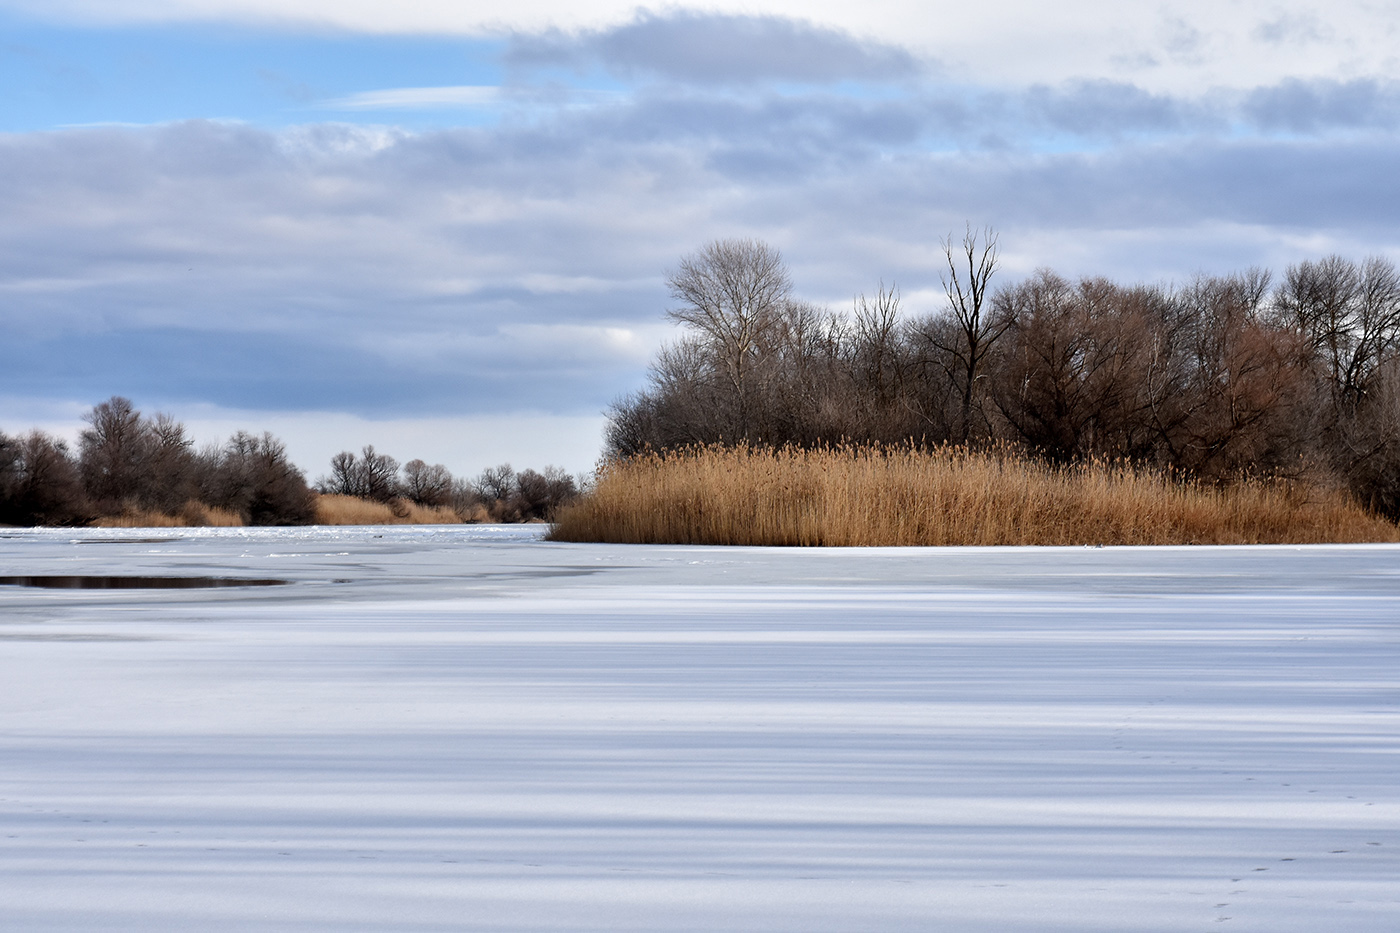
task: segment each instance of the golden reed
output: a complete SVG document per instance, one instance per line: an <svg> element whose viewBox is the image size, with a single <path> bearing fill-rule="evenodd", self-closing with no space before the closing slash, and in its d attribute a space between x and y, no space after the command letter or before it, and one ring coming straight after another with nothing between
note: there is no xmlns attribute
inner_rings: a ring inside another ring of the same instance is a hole
<svg viewBox="0 0 1400 933"><path fill-rule="evenodd" d="M127 507L120 514L99 517L91 523L93 527L121 528L190 527L236 527L244 525L241 516L232 512L207 505L196 500L190 500L175 513L163 513L156 510Z"/></svg>
<svg viewBox="0 0 1400 933"><path fill-rule="evenodd" d="M1400 540L1400 528L1363 511L1341 492L1248 480L1220 489L1121 464L1092 463L1059 467L1025 460L1008 451L973 452L960 448L935 449L861 447L764 449L741 446L699 448L637 457L605 466L593 491L562 511L549 537L561 541L793 546L988 545L1124 545L1391 542Z"/></svg>
<svg viewBox="0 0 1400 933"><path fill-rule="evenodd" d="M427 507L399 499L390 504L331 494L323 494L316 497L314 524L326 525L447 524L461 523L465 520L455 511L447 507ZM128 528L241 526L243 522L239 515L192 500L174 514L130 507L117 515L100 517L92 522L92 527ZM479 517L475 512L466 520L476 521L485 520L484 509Z"/></svg>
<svg viewBox="0 0 1400 933"><path fill-rule="evenodd" d="M396 500L391 504L335 494L321 494L316 497L314 524L321 525L444 524L462 523L463 519L456 511L446 507L427 507L404 500Z"/></svg>

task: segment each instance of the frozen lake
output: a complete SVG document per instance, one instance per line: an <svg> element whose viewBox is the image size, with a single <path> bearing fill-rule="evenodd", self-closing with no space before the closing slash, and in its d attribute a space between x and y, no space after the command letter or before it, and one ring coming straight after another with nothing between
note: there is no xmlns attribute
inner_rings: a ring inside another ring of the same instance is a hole
<svg viewBox="0 0 1400 933"><path fill-rule="evenodd" d="M0 530L0 577L201 576L289 580L289 585L207 589L56 589L0 584L0 923L5 930L628 931L1394 931L1400 928L1400 547L776 550L546 544L534 526L448 528L128 530Z"/></svg>

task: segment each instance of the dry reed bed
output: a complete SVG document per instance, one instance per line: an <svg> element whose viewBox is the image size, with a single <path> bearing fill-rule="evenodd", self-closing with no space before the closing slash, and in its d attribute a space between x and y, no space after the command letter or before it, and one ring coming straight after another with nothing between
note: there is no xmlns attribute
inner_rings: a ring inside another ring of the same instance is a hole
<svg viewBox="0 0 1400 933"><path fill-rule="evenodd" d="M427 507L404 500L396 500L391 504L335 494L321 494L316 499L315 524L324 525L442 524L458 524L465 520L455 511L446 507Z"/></svg>
<svg viewBox="0 0 1400 933"><path fill-rule="evenodd" d="M450 524L463 523L464 518L448 507L428 507L397 499L391 504L340 495L319 495L316 499L314 524L323 525ZM91 526L115 528L234 527L245 524L239 515L192 500L173 514L148 509L128 508L118 515L104 516L93 521ZM486 521L484 509L479 508L464 521Z"/></svg>
<svg viewBox="0 0 1400 933"><path fill-rule="evenodd" d="M117 515L99 517L91 523L93 527L118 528L197 527L238 527L244 524L241 516L230 511L210 506L191 499L177 513L169 514L155 510L130 507Z"/></svg>
<svg viewBox="0 0 1400 933"><path fill-rule="evenodd" d="M1344 493L1275 483L1245 482L1225 488L1205 487L1122 465L1090 464L1062 468L1031 462L1003 452L862 448L766 450L741 447L697 449L642 457L611 464L600 473L594 492L562 511L550 537L562 541L803 546L972 545L1123 545L1390 542L1400 540L1400 528L1361 510Z"/></svg>

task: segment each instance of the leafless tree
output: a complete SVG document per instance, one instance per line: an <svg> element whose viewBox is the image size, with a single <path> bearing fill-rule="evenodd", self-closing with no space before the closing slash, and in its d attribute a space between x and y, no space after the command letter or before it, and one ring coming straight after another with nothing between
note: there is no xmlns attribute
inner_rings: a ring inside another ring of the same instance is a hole
<svg viewBox="0 0 1400 933"><path fill-rule="evenodd" d="M451 474L443 464L429 465L421 459L414 459L403 465L403 479L401 486L404 496L415 503L432 507L445 505L451 497L453 479Z"/></svg>
<svg viewBox="0 0 1400 933"><path fill-rule="evenodd" d="M393 457L378 453L372 445L366 445L359 456L344 450L331 458L331 475L319 482L323 492L345 495L388 503L400 493L398 480L399 464Z"/></svg>
<svg viewBox="0 0 1400 933"><path fill-rule="evenodd" d="M355 454L350 451L341 451L331 458L331 475L327 478L323 478L319 483L320 490L325 493L358 497L364 497L363 477Z"/></svg>
<svg viewBox="0 0 1400 933"><path fill-rule="evenodd" d="M853 387L849 394L862 401L860 417L869 427L872 435L882 440L896 440L907 428L897 409L904 393L906 376L909 364L900 315L900 295L897 287L887 288L882 281L873 299L868 299L864 293L859 294L854 301L848 356Z"/></svg>
<svg viewBox="0 0 1400 933"><path fill-rule="evenodd" d="M377 501L389 502L399 494L398 481L399 465L396 459L388 455L378 453L372 445L366 445L362 450L359 467L362 472L364 491L363 497Z"/></svg>
<svg viewBox="0 0 1400 933"><path fill-rule="evenodd" d="M969 225L960 244L955 244L951 234L941 242L948 270L942 280L947 300L946 314L952 327L929 326L924 329L924 337L947 359L944 363L960 394L958 440L966 442L972 433L974 405L985 363L993 347L1009 326L1009 321L995 319L990 313L990 282L998 267L998 235L988 227L977 233Z"/></svg>
<svg viewBox="0 0 1400 933"><path fill-rule="evenodd" d="M204 499L208 504L237 513L249 525L290 525L307 524L315 517L314 496L303 475L287 458L285 445L270 433L258 435L240 431L235 433L220 452L216 468L206 483Z"/></svg>
<svg viewBox="0 0 1400 933"><path fill-rule="evenodd" d="M1314 359L1331 386L1339 410L1357 405L1367 390L1367 381L1400 340L1400 276L1392 262L1373 256L1359 265L1335 255L1316 261L1306 261L1289 267L1274 300L1274 314L1305 337Z"/></svg>
<svg viewBox="0 0 1400 933"><path fill-rule="evenodd" d="M0 523L19 525L61 525L81 523L92 517L82 486L78 468L64 443L37 430L13 439L0 433Z"/></svg>
<svg viewBox="0 0 1400 933"><path fill-rule="evenodd" d="M531 469L522 470L516 477L515 510L523 520L537 519L547 521L552 520L557 509L578 494L574 479L558 467L547 466L542 473Z"/></svg>
<svg viewBox="0 0 1400 933"><path fill-rule="evenodd" d="M187 434L184 425L167 414L159 413L146 422L147 445L145 469L148 479L143 505L167 512L173 512L198 494L197 462L193 453L193 443Z"/></svg>
<svg viewBox="0 0 1400 933"><path fill-rule="evenodd" d="M716 374L733 403L735 419L730 440L748 439L754 432L756 376L791 288L791 279L778 250L752 239L718 240L683 258L677 268L666 277L670 295L681 304L667 313L670 319L691 327L701 338L715 363Z"/></svg>
<svg viewBox="0 0 1400 933"><path fill-rule="evenodd" d="M115 396L93 408L84 418L90 426L80 434L80 462L82 479L88 495L104 510L116 510L125 502L137 503L144 498L149 484L149 476L146 467L151 439L149 428L129 399Z"/></svg>
<svg viewBox="0 0 1400 933"><path fill-rule="evenodd" d="M474 482L478 492L489 507L500 501L508 500L515 494L516 473L509 463L503 463L495 467L484 469Z"/></svg>
<svg viewBox="0 0 1400 933"><path fill-rule="evenodd" d="M10 437L0 430L0 513L4 513L15 495L23 476L23 462L20 450L20 438ZM16 524L5 519L0 517L0 523Z"/></svg>

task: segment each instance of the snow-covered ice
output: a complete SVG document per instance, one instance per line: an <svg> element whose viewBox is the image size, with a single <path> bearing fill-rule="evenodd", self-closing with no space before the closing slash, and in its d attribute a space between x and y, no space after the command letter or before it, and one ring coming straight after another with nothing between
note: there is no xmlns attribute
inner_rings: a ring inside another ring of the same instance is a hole
<svg viewBox="0 0 1400 933"><path fill-rule="evenodd" d="M546 544L535 527L0 531L0 575L155 575L286 578L291 586L208 590L54 590L0 586L0 927L6 930L761 931L1396 931L1400 917L1400 547L786 550Z"/></svg>

